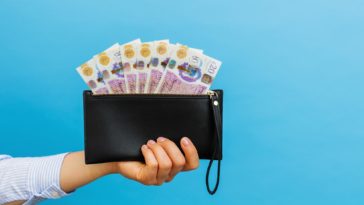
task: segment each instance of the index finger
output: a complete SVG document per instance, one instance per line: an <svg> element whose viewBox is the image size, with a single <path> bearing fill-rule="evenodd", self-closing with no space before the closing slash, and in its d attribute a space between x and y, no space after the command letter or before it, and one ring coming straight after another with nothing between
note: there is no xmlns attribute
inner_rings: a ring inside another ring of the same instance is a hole
<svg viewBox="0 0 364 205"><path fill-rule="evenodd" d="M141 149L145 160L145 166L142 170L142 171L138 173L137 180L143 183L144 184L155 184L157 180L158 164L158 162L153 153L146 145L143 145Z"/></svg>

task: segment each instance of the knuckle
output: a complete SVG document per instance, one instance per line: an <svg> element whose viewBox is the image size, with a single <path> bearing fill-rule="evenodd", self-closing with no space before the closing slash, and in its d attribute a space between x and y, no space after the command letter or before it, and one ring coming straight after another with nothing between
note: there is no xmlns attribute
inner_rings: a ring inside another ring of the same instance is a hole
<svg viewBox="0 0 364 205"><path fill-rule="evenodd" d="M138 181L142 183L143 181L143 177L141 173L141 171L140 171L136 173L135 177L136 181Z"/></svg>
<svg viewBox="0 0 364 205"><path fill-rule="evenodd" d="M179 159L178 157L175 161L175 166L178 167L184 167L186 163L186 162L185 158L181 157Z"/></svg>
<svg viewBox="0 0 364 205"><path fill-rule="evenodd" d="M166 162L161 163L159 167L161 169L166 170L170 170L172 167L172 163L170 161L166 161Z"/></svg>
<svg viewBox="0 0 364 205"><path fill-rule="evenodd" d="M149 165L151 168L156 169L158 168L158 162L151 162Z"/></svg>

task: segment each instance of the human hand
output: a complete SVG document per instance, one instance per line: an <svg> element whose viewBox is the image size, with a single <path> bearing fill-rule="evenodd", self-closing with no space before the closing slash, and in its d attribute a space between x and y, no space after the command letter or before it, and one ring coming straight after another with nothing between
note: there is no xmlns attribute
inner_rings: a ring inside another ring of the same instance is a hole
<svg viewBox="0 0 364 205"><path fill-rule="evenodd" d="M119 173L127 178L132 179L146 185L160 185L171 180L181 171L187 171L195 169L199 166L199 159L197 151L195 147L188 137L183 137L180 142L184 155L182 153L175 143L168 139L163 137L159 137L156 142L150 139L147 144L142 146L141 150L145 160L145 163L133 161L123 162L114 162L114 172Z"/></svg>

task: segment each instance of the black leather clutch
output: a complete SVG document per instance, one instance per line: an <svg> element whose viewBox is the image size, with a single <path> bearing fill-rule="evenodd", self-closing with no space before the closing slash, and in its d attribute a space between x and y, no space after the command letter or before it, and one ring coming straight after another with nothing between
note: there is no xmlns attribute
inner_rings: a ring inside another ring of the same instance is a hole
<svg viewBox="0 0 364 205"><path fill-rule="evenodd" d="M149 139L154 139L160 136L164 136L175 142L177 146L180 146L179 142L182 136L188 136L197 148L200 159L210 159L210 162L206 178L208 185L208 176L213 160L218 160L218 178L220 170L220 161L222 158L222 116L223 94L222 90L215 90L206 95L133 94L97 95L93 95L91 91L84 91L84 127L85 159L87 164L99 163L117 161L144 160L140 150L141 146L146 143ZM211 194L215 193L217 188L219 177L214 190L208 189Z"/></svg>

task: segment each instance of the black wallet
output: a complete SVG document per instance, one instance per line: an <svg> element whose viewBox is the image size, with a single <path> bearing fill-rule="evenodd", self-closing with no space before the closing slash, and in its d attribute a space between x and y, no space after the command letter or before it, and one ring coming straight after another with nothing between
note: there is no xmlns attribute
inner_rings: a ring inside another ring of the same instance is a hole
<svg viewBox="0 0 364 205"><path fill-rule="evenodd" d="M140 148L144 144L150 139L156 138L160 136L164 136L173 141L180 147L180 142L181 137L185 136L189 137L197 149L200 159L210 159L206 177L207 188L210 194L214 194L218 188L220 173L220 161L222 158L222 124L223 90L214 90L205 95L154 94L123 94L95 95L90 91L84 91L83 97L84 101L84 130L85 158L86 164L90 164L117 161L131 161L133 160L144 161ZM215 187L211 190L209 186L209 176L210 170L213 160L218 160L217 172L217 179Z"/></svg>

